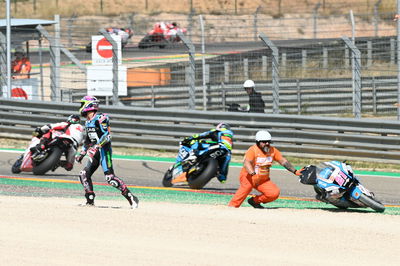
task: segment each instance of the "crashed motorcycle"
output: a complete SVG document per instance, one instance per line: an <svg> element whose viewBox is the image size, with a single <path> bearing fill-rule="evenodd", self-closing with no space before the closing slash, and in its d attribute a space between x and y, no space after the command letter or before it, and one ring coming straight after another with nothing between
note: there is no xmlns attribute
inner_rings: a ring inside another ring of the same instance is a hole
<svg viewBox="0 0 400 266"><path fill-rule="evenodd" d="M164 187L171 187L180 184L188 184L191 189L201 189L213 178L217 176L219 172L219 167L218 160L223 158L228 154L228 150L221 144L209 143L203 140L200 140L191 145L180 143L179 152L175 163L168 169L163 178L162 183Z"/></svg>
<svg viewBox="0 0 400 266"><path fill-rule="evenodd" d="M38 137L33 137L29 146L21 156L16 161L12 166L11 171L15 174L22 172L32 172L36 175L43 175L50 170L55 171L59 166L64 167L68 161L61 159L64 154L66 159L69 156L75 156L75 154L70 154L72 150L76 151L77 147L82 143L84 136L84 129L82 125L74 124L69 126L68 130L66 132L62 131L57 131L55 130L51 132L51 139L44 149L40 152L32 152L33 148L41 141ZM71 149L72 146L75 149Z"/></svg>
<svg viewBox="0 0 400 266"><path fill-rule="evenodd" d="M151 31L146 34L140 41L137 48L143 49L157 46L162 49L168 45L181 42L181 38L179 36L177 32L186 33L187 29L176 26L176 24L171 24L162 22L160 23L156 23Z"/></svg>
<svg viewBox="0 0 400 266"><path fill-rule="evenodd" d="M307 185L312 185L317 194L315 199L333 205L341 209L354 208L371 208L378 212L384 212L385 208L383 204L376 199L374 194L364 187L354 173L351 166L345 162L331 161L322 163L318 166L312 165L307 166L301 171L300 182Z"/></svg>

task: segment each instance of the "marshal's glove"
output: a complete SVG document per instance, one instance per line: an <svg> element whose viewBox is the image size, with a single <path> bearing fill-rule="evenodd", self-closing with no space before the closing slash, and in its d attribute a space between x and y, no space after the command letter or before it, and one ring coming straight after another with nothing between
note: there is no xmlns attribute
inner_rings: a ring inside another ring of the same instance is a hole
<svg viewBox="0 0 400 266"><path fill-rule="evenodd" d="M299 170L297 170L293 173L297 176L301 176L302 175L302 171L305 169L303 168Z"/></svg>

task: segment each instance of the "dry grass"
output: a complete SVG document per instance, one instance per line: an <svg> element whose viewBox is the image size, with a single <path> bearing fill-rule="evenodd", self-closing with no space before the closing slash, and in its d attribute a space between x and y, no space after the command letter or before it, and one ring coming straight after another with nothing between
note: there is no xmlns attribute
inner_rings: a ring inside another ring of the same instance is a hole
<svg viewBox="0 0 400 266"><path fill-rule="evenodd" d="M15 17L46 18L53 18L54 14L59 14L63 17L90 15L103 15L110 16L128 13L156 15L162 12L188 14L192 10L199 14L212 14L217 15L229 13L232 14L252 14L258 9L258 13L272 15L277 18L285 14L293 14L312 13L318 2L321 4L318 10L319 14L324 16L348 13L350 9L357 13L372 14L376 0L350 0L346 1L342 0L326 0L322 1L318 0L239 0L235 1L231 0L141 0L132 1L112 0L88 0L84 1L66 0L62 1L58 0L21 0L12 2L12 15ZM394 12L396 5L396 0L383 0L379 8L379 12L390 13ZM5 4L3 1L0 6L0 12L4 13Z"/></svg>

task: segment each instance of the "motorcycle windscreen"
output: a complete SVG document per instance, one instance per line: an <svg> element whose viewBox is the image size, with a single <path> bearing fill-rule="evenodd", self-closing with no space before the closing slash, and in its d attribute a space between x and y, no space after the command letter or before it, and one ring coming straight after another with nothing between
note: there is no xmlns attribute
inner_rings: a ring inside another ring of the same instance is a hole
<svg viewBox="0 0 400 266"><path fill-rule="evenodd" d="M300 182L304 184L311 185L317 184L317 172L318 168L316 166L312 165L305 167L305 169L300 173L302 173L300 177Z"/></svg>

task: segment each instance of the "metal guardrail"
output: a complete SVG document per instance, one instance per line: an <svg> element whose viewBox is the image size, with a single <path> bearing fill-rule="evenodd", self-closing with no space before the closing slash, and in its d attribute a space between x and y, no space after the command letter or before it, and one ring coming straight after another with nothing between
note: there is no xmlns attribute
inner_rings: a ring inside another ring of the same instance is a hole
<svg viewBox="0 0 400 266"><path fill-rule="evenodd" d="M338 79L322 80L305 79L301 80L280 80L279 106L281 113L290 114L330 114L334 115L346 113L352 115L353 109L352 99L353 95L352 84L352 79ZM177 108L186 109L188 106L189 92L187 86L160 86L158 87L136 87L128 88L128 96L119 98L126 105L140 107L167 108ZM362 79L362 96L361 100L362 108L362 114L396 114L397 110L397 77L383 77L367 78ZM248 97L244 91L241 84L220 84L218 85L209 85L207 91L207 110L222 111L228 110L228 104L236 103L242 105L248 104ZM256 90L262 93L266 106L265 112L272 113L273 104L272 86L271 82L258 82ZM197 109L203 109L203 87L198 85L195 89ZM86 94L86 90L73 90L71 95L64 97L71 101L76 101L82 98Z"/></svg>
<svg viewBox="0 0 400 266"><path fill-rule="evenodd" d="M319 157L329 157L338 156L343 159L351 159L396 162L400 162L400 121L368 119L337 118L294 115L255 114L251 113L216 112L195 111L172 109L109 106L101 105L101 111L110 114L113 140L113 145L117 147L132 147L171 151L176 151L180 140L185 136L208 130L216 124L222 121L229 123L235 133L234 154L243 154L254 141L255 133L261 129L267 129L272 133L274 143L285 155ZM57 102L48 102L0 99L0 135L4 137L12 137L24 139L29 139L34 128L43 124L58 122L65 119L71 114L76 114L79 104L68 104Z"/></svg>

